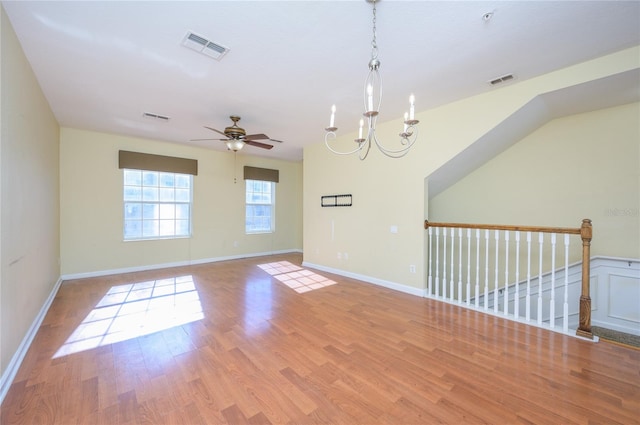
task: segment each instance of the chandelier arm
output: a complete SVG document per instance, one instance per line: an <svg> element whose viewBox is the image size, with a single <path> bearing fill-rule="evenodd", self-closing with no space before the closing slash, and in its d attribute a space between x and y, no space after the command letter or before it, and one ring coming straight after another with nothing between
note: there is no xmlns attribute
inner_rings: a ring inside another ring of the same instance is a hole
<svg viewBox="0 0 640 425"><path fill-rule="evenodd" d="M358 154L359 158L361 161L367 158L371 145L371 137L370 134L367 138L366 142L362 142L358 144L360 148ZM366 144L366 149L361 148ZM362 152L364 149L364 155Z"/></svg>
<svg viewBox="0 0 640 425"><path fill-rule="evenodd" d="M325 135L325 144L328 149L335 154L340 155L349 155L353 154L362 150L363 143L359 144L358 147L351 151L345 152L338 151L332 148L329 143L329 139L335 139L336 137L336 133L334 132L327 132Z"/></svg>
<svg viewBox="0 0 640 425"><path fill-rule="evenodd" d="M398 158L403 156L407 154L417 139L417 129L412 126L407 127L407 131L411 130L411 132L408 132L409 136L405 137L402 137L400 142L405 145L403 148L395 150L384 147L377 137L374 130L372 136L375 143L379 150L387 156L394 158Z"/></svg>
<svg viewBox="0 0 640 425"><path fill-rule="evenodd" d="M409 148L403 150L390 152L382 148L378 145L377 145L381 153L382 153L386 156L392 158L400 158L405 156L410 150Z"/></svg>

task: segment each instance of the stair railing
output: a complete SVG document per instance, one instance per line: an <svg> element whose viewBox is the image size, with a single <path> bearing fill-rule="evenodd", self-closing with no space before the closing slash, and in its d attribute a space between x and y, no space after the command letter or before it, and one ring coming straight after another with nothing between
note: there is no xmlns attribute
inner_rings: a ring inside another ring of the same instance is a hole
<svg viewBox="0 0 640 425"><path fill-rule="evenodd" d="M591 327L590 268L590 245L592 237L592 221L585 218L579 228L430 222L425 219L424 226L428 233L428 278L426 296L480 310L490 311L518 321L533 322L540 326L548 324L551 329L556 330L556 289L564 289L562 308L562 332L569 333L569 252L571 235L580 235L582 245L579 307L577 335L589 339L593 339ZM556 282L556 264L557 235L564 235L564 255L565 265L557 273L563 275L564 285ZM532 255L538 259L538 275L532 275ZM551 243L551 254L545 257L544 246L545 239ZM533 234L538 234L538 250L532 249ZM526 266L526 278L520 280L520 269ZM493 231L493 250L490 250L490 235ZM548 304L543 299L543 292L548 292ZM521 250L521 238L524 234L525 247ZM496 266L491 270L489 264L491 258ZM537 290L537 299L532 299L533 291ZM484 279L480 269L484 262ZM543 309L549 320L543 320ZM505 278L500 282L502 271ZM537 312L531 311L535 304ZM516 254L510 259L509 253ZM511 264L515 271L508 269ZM463 269L463 259L467 261ZM521 306L525 311L522 315Z"/></svg>

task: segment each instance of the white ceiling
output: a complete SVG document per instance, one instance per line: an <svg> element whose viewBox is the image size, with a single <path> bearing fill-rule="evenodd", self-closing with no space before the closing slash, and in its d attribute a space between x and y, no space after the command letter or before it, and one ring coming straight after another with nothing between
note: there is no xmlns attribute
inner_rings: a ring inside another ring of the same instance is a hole
<svg viewBox="0 0 640 425"><path fill-rule="evenodd" d="M322 1L233 1L184 2L120 1L65 2L1 1L58 121L66 126L202 146L225 151L223 142L189 142L193 138L219 137L204 126L221 129L231 124L229 114L241 115L240 125L249 133L262 133L285 142L268 151L247 145L245 153L300 161L304 145L322 142L332 103L338 105L336 124L342 133L356 130L362 107L362 89L371 53L372 5L364 0ZM380 121L400 118L407 108L409 94L415 93L417 112L493 89L487 81L512 72L518 82L567 66L640 44L640 1L413 1L383 0L377 4L377 39L385 90ZM219 62L180 45L189 30L231 49ZM169 122L158 122L142 116L146 112L169 116ZM491 20L482 19L486 12L494 13Z"/></svg>

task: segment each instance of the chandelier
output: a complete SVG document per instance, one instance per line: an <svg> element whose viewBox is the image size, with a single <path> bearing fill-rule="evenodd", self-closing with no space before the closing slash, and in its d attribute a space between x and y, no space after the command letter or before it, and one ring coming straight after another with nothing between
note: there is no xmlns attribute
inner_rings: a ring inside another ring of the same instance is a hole
<svg viewBox="0 0 640 425"><path fill-rule="evenodd" d="M339 155L348 155L357 153L361 161L367 157L372 144L375 144L382 153L391 158L399 158L405 156L416 141L417 135L417 125L419 121L415 119L414 110L415 97L412 93L409 99L409 113L405 111L403 129L399 136L399 145L394 148L386 148L378 139L376 133L376 123L382 100L382 82L379 72L380 62L377 58L378 54L376 38L376 0L365 0L373 4L373 15L372 22L373 32L371 58L368 64L369 72L364 85L364 112L359 124L358 138L354 140L357 146L353 150L347 151L339 151L330 146L330 140L335 139L337 129L335 125L336 105L332 106L329 126L325 128L325 144L330 151ZM363 128L366 120L367 126L367 135L363 138Z"/></svg>

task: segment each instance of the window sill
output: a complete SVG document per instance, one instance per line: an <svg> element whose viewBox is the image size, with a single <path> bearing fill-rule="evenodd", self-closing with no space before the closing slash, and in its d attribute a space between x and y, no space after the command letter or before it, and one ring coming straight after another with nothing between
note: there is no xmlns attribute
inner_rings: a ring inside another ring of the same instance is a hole
<svg viewBox="0 0 640 425"><path fill-rule="evenodd" d="M191 235L187 235L189 236L183 236L161 237L145 238L135 239L123 239L123 242L127 243L128 242L138 242L153 241L166 240L189 239L193 236Z"/></svg>

